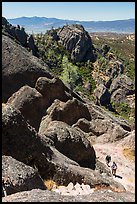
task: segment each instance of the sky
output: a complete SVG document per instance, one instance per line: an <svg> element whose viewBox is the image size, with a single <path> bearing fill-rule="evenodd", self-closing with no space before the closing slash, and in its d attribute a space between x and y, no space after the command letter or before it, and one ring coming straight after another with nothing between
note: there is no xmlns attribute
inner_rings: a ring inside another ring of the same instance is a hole
<svg viewBox="0 0 137 204"><path fill-rule="evenodd" d="M2 16L6 17L8 19L20 17L24 16L29 17L35 16L52 18L52 17L61 19L87 21L102 21L121 20L126 19L135 18L135 2L130 1L132 2L2 2Z"/></svg>

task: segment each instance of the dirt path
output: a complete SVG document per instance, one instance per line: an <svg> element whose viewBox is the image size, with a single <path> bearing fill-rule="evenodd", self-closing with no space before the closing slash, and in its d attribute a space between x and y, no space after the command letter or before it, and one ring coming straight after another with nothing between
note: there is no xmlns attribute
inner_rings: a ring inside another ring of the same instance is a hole
<svg viewBox="0 0 137 204"><path fill-rule="evenodd" d="M127 191L129 191L133 193L135 193L135 163L134 161L129 159L124 156L123 151L123 147L116 143L112 143L102 144L98 143L93 145L96 152L96 155L101 162L105 163L105 158L107 154L111 155L111 160L110 165L112 165L112 162L115 161L118 167L116 174L117 175L122 177L122 179L117 177L116 178L114 177L115 180L119 182L125 187ZM109 166L108 168L110 168Z"/></svg>

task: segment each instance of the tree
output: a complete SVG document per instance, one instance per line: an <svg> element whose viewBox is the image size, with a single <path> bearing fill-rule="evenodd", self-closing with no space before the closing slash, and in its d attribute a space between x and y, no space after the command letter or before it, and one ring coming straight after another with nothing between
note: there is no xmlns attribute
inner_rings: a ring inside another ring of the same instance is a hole
<svg viewBox="0 0 137 204"><path fill-rule="evenodd" d="M78 72L78 68L75 64L74 66L71 62L70 63L66 55L64 55L62 61L62 66L63 70L60 79L61 77L61 79L65 84L69 86L72 91L76 86L76 81L78 80L79 76Z"/></svg>

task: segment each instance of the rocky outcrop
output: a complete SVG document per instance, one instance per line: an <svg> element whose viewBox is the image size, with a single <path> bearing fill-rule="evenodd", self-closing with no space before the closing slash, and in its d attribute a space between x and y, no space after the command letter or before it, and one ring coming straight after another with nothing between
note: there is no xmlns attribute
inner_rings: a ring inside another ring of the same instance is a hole
<svg viewBox="0 0 137 204"><path fill-rule="evenodd" d="M2 156L2 183L3 191L7 192L6 193L6 195L8 195L22 191L30 190L35 189L46 189L46 186L45 186L43 181L39 175L37 170L35 170L31 167L23 163L18 161L10 156Z"/></svg>
<svg viewBox="0 0 137 204"><path fill-rule="evenodd" d="M30 126L29 124L24 118L21 114L21 112L14 107L13 107L9 105L3 105L2 112L2 155L9 155L18 160L19 161L23 162L26 164L34 164L36 159L38 163L44 165L46 165L46 158L44 155L48 155L46 154L51 152L46 144L42 143L41 138L38 134L35 129ZM42 157L43 158L43 164L41 162ZM42 156L42 150L43 151L44 156Z"/></svg>
<svg viewBox="0 0 137 204"><path fill-rule="evenodd" d="M127 76L123 74L124 75L121 75L114 79L110 87L111 99L114 102L120 103L121 102L126 102L126 97L127 95L131 95L135 93L135 89L133 81L128 77Z"/></svg>
<svg viewBox="0 0 137 204"><path fill-rule="evenodd" d="M42 136L44 134L54 141L54 145L58 151L80 164L80 166L87 167L94 169L95 169L96 159L96 155L93 146L91 146L91 145L87 139L85 134L77 128L72 127L63 122L59 121L51 121L48 126L46 126L44 125L44 121L42 121L40 127L39 132ZM82 151L82 155L81 153Z"/></svg>
<svg viewBox="0 0 137 204"><path fill-rule="evenodd" d="M19 25L15 26L13 26L5 19L7 18L2 17L2 23L3 33L8 34L9 37L11 37L19 42L23 47L28 48L31 50L33 55L38 57L38 50L37 46L36 46L32 35L28 35L25 31L25 30L22 26L21 29Z"/></svg>
<svg viewBox="0 0 137 204"><path fill-rule="evenodd" d="M104 55L106 55L110 49L110 46L106 45L108 44L103 44L105 45L102 45L102 50Z"/></svg>
<svg viewBox="0 0 137 204"><path fill-rule="evenodd" d="M93 62L97 61L96 60L96 56L93 51L94 49L91 38L88 33L84 28L82 25L66 25L68 26L63 26L63 28L62 28L58 31L59 41L65 48L71 52L71 59L75 62L80 62L90 60Z"/></svg>
<svg viewBox="0 0 137 204"><path fill-rule="evenodd" d="M106 74L109 78L113 79L117 77L119 74L123 74L124 70L124 66L123 65L120 61L116 60L111 61L113 60L111 60L108 64L108 68L106 70Z"/></svg>
<svg viewBox="0 0 137 204"><path fill-rule="evenodd" d="M20 45L19 45L10 38L8 36L2 35L2 102L6 102L9 97L20 88L25 85L30 85L28 86L34 87L36 82L38 78L42 76L43 77L53 78L53 77L48 71L48 66L45 64L39 59L33 56L24 48Z"/></svg>

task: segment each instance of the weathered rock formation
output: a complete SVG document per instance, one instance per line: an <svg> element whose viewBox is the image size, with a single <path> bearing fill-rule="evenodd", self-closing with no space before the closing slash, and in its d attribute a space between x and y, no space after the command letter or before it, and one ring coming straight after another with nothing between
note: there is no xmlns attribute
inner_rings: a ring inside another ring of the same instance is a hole
<svg viewBox="0 0 137 204"><path fill-rule="evenodd" d="M95 50L94 49L91 38L88 33L84 28L82 25L66 25L68 26L63 26L63 28L62 28L58 31L59 41L65 48L71 52L71 58L74 62L78 62L90 60L90 61L95 62L96 60L96 56L93 50Z"/></svg>
<svg viewBox="0 0 137 204"><path fill-rule="evenodd" d="M51 121L55 120L62 121L68 124L68 125L72 125L77 122L78 119L82 118L86 118L87 120L91 120L91 116L87 107L83 103L79 101L75 98L71 99L73 100L68 100L66 103L61 101L57 99L52 104L47 110L47 114L44 118L44 119L47 124ZM45 118L46 116L46 120Z"/></svg>
<svg viewBox="0 0 137 204"><path fill-rule="evenodd" d="M59 184L68 185L69 182L77 183L76 182L88 184L92 187L98 185L102 185L109 186L113 189L118 189L121 191L125 190L123 186L118 183L114 181L112 177L108 177L104 175L101 176L99 172L91 169L87 168L80 167L78 163L70 159L59 152L54 146L51 139L49 137L43 136L37 133L34 128L31 127L24 119L21 115L20 111L18 111L14 108L8 105L3 105L2 124L2 154L11 156L17 160L22 162L28 165L33 166L35 165L38 171L43 179L47 178L51 178Z"/></svg>

